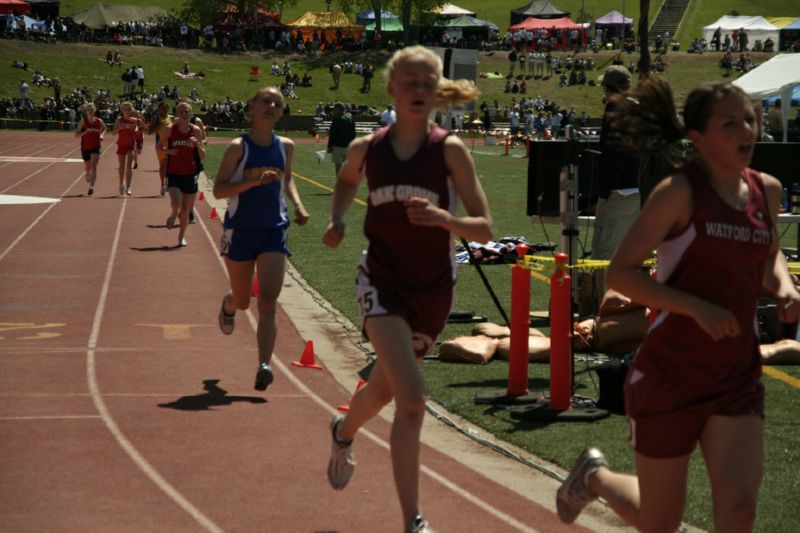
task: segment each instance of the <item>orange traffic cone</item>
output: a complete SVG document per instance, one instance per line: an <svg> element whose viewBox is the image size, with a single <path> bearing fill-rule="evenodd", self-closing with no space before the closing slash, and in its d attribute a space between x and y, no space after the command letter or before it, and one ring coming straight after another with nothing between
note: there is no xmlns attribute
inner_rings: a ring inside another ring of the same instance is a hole
<svg viewBox="0 0 800 533"><path fill-rule="evenodd" d="M219 220L220 218L215 207L212 207L212 209L209 217L210 219Z"/></svg>
<svg viewBox="0 0 800 533"><path fill-rule="evenodd" d="M251 295L253 297L258 297L259 293L259 285L257 276L253 278L253 281Z"/></svg>
<svg viewBox="0 0 800 533"><path fill-rule="evenodd" d="M366 383L366 381L362 379L359 379L353 397ZM336 408L340 411L345 412L349 411L349 404L347 405L340 405ZM351 401L352 403L352 399L351 397Z"/></svg>
<svg viewBox="0 0 800 533"><path fill-rule="evenodd" d="M316 369L322 370L322 366L315 363L315 357L313 345L313 341L308 340L306 344L305 348L301 356L300 361L294 361L291 363L293 366Z"/></svg>
<svg viewBox="0 0 800 533"><path fill-rule="evenodd" d="M200 191L199 194L199 201L201 201L201 202L205 200L204 192L202 191Z"/></svg>

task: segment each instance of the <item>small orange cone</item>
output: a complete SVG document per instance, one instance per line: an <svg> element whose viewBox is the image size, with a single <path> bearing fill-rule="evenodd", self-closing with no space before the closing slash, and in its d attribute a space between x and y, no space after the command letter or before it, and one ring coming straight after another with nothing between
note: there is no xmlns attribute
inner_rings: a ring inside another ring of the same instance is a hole
<svg viewBox="0 0 800 533"><path fill-rule="evenodd" d="M366 384L366 381L362 379L359 379L355 390L354 395ZM347 405L340 405L336 408L340 411L345 412L349 411L349 404ZM352 399L351 397L351 401L352 403Z"/></svg>
<svg viewBox="0 0 800 533"><path fill-rule="evenodd" d="M251 295L253 297L258 297L259 291L259 285L257 276L253 278L253 281Z"/></svg>
<svg viewBox="0 0 800 533"><path fill-rule="evenodd" d="M201 201L201 202L205 200L204 192L202 191L200 191L199 194L199 201Z"/></svg>
<svg viewBox="0 0 800 533"><path fill-rule="evenodd" d="M220 218L215 207L212 207L212 209L209 217L210 219L219 220Z"/></svg>
<svg viewBox="0 0 800 533"><path fill-rule="evenodd" d="M294 361L291 363L293 366L316 369L321 370L323 367L315 363L315 357L313 345L313 341L309 340L306 344L305 348L301 356L300 361Z"/></svg>

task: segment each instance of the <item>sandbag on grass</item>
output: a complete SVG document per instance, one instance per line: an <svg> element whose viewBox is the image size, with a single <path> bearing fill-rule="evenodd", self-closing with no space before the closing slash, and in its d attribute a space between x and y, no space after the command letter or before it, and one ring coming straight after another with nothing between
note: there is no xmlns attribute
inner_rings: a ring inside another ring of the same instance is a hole
<svg viewBox="0 0 800 533"><path fill-rule="evenodd" d="M438 354L439 359L444 362L458 362L478 364L485 364L489 362L495 353L498 340L482 335L480 336L462 336L446 341L440 346Z"/></svg>

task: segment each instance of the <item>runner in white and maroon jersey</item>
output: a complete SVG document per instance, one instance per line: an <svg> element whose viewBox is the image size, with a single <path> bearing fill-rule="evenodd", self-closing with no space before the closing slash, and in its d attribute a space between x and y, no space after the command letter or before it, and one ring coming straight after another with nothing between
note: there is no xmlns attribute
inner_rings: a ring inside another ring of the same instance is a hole
<svg viewBox="0 0 800 533"><path fill-rule="evenodd" d="M473 161L461 140L438 127L428 118L437 105L475 100L476 90L470 82L444 80L440 58L425 48L416 46L397 51L387 64L388 92L393 99L397 115L396 123L377 132L354 140L347 151L347 158L337 177L329 224L322 241L329 247L336 247L344 237L344 214L356 194L360 181L366 173L369 195L364 230L370 245L360 265L356 291L365 334L379 355L366 385L355 394L346 417L335 417L331 424L332 452L327 475L333 488L344 489L355 466L351 444L358 430L394 398L396 407L390 447L405 531L428 531L419 507L420 435L425 403L423 382L416 361L429 350L444 326L452 304L452 293L455 275L451 232L482 243L491 239L492 229L487 200L475 172ZM456 216L457 199L463 201L467 216Z"/></svg>

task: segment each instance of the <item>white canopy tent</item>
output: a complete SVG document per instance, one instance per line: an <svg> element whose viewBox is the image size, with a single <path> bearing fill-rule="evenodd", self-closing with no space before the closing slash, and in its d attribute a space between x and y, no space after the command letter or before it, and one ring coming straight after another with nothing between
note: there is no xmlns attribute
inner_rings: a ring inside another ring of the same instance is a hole
<svg viewBox="0 0 800 533"><path fill-rule="evenodd" d="M453 16L453 17L462 15L475 17L476 13L453 4L446 3L432 9L430 11L440 16Z"/></svg>
<svg viewBox="0 0 800 533"><path fill-rule="evenodd" d="M712 24L703 27L703 38L710 43L717 28L721 30L721 40L724 40L726 34L732 36L733 32L744 29L748 37L749 47L752 48L757 40L763 42L769 37L777 44L779 40L780 31L778 27L770 23L763 16L723 16Z"/></svg>
<svg viewBox="0 0 800 533"><path fill-rule="evenodd" d="M800 85L800 54L779 54L732 82L735 85L741 88L751 97L755 99L762 99L774 96L780 96L782 104L783 134L783 142L786 142L791 100L794 88Z"/></svg>

